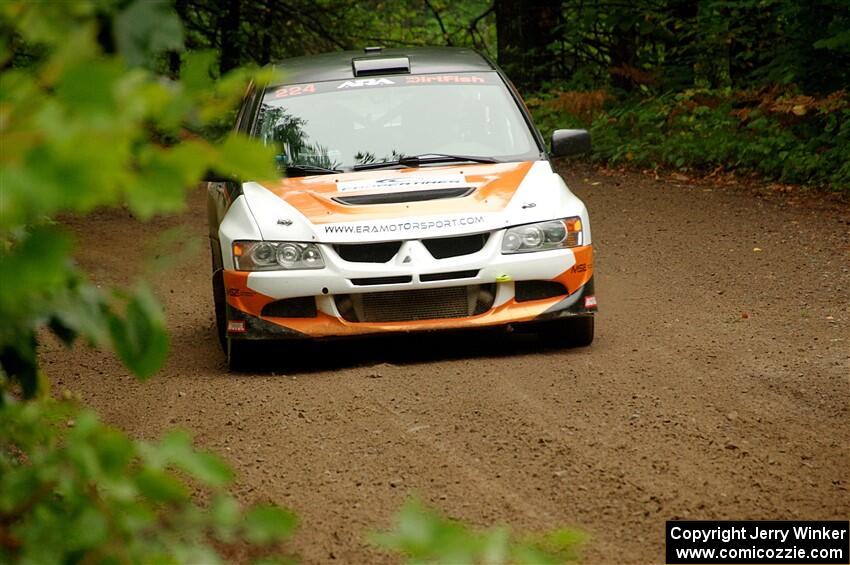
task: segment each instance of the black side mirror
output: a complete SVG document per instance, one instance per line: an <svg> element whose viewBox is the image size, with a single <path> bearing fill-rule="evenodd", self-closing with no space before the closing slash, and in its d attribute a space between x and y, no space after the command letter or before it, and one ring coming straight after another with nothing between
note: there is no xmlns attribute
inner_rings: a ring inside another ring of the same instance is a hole
<svg viewBox="0 0 850 565"><path fill-rule="evenodd" d="M208 169L204 174L202 178L201 182L212 183L220 183L235 180L231 177L229 177L213 169Z"/></svg>
<svg viewBox="0 0 850 565"><path fill-rule="evenodd" d="M553 131L551 139L551 154L555 157L562 157L579 155L591 152L591 136L587 130L579 129L562 129Z"/></svg>

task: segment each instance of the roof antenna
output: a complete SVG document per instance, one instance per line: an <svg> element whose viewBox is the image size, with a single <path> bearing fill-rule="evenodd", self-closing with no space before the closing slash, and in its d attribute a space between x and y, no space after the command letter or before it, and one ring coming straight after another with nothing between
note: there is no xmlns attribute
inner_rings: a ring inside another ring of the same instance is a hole
<svg viewBox="0 0 850 565"><path fill-rule="evenodd" d="M381 53L383 48L382 46L370 46L364 48L364 53L368 54L377 53Z"/></svg>

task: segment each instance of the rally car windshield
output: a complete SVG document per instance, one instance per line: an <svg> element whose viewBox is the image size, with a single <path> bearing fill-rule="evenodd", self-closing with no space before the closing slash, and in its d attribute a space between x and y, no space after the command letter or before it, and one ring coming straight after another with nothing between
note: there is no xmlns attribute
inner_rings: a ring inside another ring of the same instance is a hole
<svg viewBox="0 0 850 565"><path fill-rule="evenodd" d="M539 158L540 150L519 109L498 74L485 72L444 75L404 75L280 86L267 89L260 108L255 133L264 143L276 147L279 167L290 174L306 175L385 166L410 166L412 156L429 156L415 161L420 165L463 161L463 156L489 161L533 160Z"/></svg>

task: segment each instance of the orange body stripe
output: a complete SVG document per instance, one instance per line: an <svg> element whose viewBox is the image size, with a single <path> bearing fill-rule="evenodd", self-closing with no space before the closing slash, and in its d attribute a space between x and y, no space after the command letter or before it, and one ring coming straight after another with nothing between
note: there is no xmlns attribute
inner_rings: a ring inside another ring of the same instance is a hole
<svg viewBox="0 0 850 565"><path fill-rule="evenodd" d="M315 224L407 217L414 214L418 216L434 214L482 212L493 212L503 210L532 166L533 162L523 162L428 168L427 173L420 169L408 169L388 171L376 171L307 177L285 178L274 184L264 182L263 186L297 209ZM331 197L338 194L336 182L365 181L370 179L399 178L432 174L434 178L443 173L455 173L464 171L468 185L478 189L467 198L417 202L413 208L408 204L392 204L349 206L335 202Z"/></svg>
<svg viewBox="0 0 850 565"><path fill-rule="evenodd" d="M265 306L276 299L257 292L248 287L248 278L249 272L239 271L234 271L225 269L223 272L223 277L227 302L233 307L243 312L259 317L262 310Z"/></svg>
<svg viewBox="0 0 850 565"><path fill-rule="evenodd" d="M292 318L265 318L269 321L303 333L313 337L362 335L371 333L468 328L480 327L532 320L563 299L563 296L550 299L524 303L518 303L512 300L481 315L455 318L419 321L376 323L351 323L320 312L317 318L296 319Z"/></svg>
<svg viewBox="0 0 850 565"><path fill-rule="evenodd" d="M593 250L591 245L578 247L572 249L575 257L575 264L569 269L565 271L553 280L560 282L565 285L570 295L589 281L593 273Z"/></svg>

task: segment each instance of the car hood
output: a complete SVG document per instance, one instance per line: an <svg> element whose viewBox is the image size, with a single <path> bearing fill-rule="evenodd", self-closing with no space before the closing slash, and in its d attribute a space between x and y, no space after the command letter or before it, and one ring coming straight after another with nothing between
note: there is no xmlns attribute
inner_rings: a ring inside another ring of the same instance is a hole
<svg viewBox="0 0 850 565"><path fill-rule="evenodd" d="M519 223L538 221L558 217L555 209L584 208L546 161L539 161L356 172L281 179L274 182L244 183L243 192L264 239L335 242L388 240L443 236L492 230Z"/></svg>

